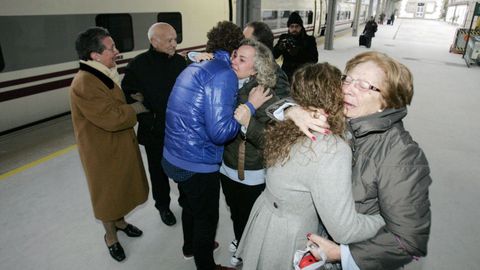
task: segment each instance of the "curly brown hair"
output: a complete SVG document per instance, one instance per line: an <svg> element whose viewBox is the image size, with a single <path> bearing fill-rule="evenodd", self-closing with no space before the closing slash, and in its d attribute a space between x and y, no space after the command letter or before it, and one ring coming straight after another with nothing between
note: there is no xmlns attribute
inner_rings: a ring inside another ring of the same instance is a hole
<svg viewBox="0 0 480 270"><path fill-rule="evenodd" d="M219 50L223 50L228 52L230 54L236 49L238 48L240 43L244 37L241 28L231 22L227 21L221 21L207 33L208 40L206 46L206 52L212 53Z"/></svg>
<svg viewBox="0 0 480 270"><path fill-rule="evenodd" d="M327 63L319 63L317 64L309 64L296 71L292 77L291 96L297 104L305 108L313 107L318 108L323 108L328 115L328 123L333 134L343 137L345 129L345 120L343 110L343 95L341 85L341 71L337 68ZM304 138L305 136L291 120L278 122L267 128L266 135L264 153L265 160L267 167L273 166L278 162L284 162L288 161L291 148L294 144Z"/></svg>

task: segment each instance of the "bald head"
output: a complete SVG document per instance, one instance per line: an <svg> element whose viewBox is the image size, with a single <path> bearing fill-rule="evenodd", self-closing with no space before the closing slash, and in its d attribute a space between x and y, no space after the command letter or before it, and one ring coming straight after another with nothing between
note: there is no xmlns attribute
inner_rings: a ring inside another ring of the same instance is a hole
<svg viewBox="0 0 480 270"><path fill-rule="evenodd" d="M152 46L156 51L167 54L170 56L174 55L176 50L177 42L176 43L177 35L175 29L171 25L167 23L159 22L161 23L156 23L152 25L149 29L147 34L149 41Z"/></svg>

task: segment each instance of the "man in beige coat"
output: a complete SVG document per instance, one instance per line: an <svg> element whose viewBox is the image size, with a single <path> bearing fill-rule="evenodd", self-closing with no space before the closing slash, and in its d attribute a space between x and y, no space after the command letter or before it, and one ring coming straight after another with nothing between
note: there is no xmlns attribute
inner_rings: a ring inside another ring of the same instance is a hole
<svg viewBox="0 0 480 270"><path fill-rule="evenodd" d="M139 237L143 232L123 219L125 215L147 200L148 192L148 185L137 141L133 128L137 120L135 114L146 111L141 103L126 104L124 96L119 84L115 61L119 52L107 30L102 28L91 28L79 35L76 42L76 49L80 59L80 68L71 85L70 95L72 119L77 143L80 156L87 180L95 217L103 222L106 233L104 239L111 255L117 262L125 259L124 251L117 238L116 231L121 230L131 237Z"/></svg>

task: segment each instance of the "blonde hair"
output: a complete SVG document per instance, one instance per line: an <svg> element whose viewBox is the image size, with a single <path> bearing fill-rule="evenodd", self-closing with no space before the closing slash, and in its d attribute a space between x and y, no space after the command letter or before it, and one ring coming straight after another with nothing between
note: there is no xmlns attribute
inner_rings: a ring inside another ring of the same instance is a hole
<svg viewBox="0 0 480 270"><path fill-rule="evenodd" d="M291 96L299 106L306 108L311 107L322 108L329 114L328 121L331 130L333 134L343 137L345 126L345 122L343 110L343 95L341 85L341 71L337 68L327 63L319 63L306 65L295 72L292 78ZM278 162L284 162L288 160L291 148L296 142L306 137L295 125L291 120L279 122L267 128L265 142L264 155L267 167L275 165Z"/></svg>
<svg viewBox="0 0 480 270"><path fill-rule="evenodd" d="M272 88L275 86L277 77L276 74L276 67L274 63L274 59L272 54L270 50L267 46L258 41L251 39L245 39L241 41L240 46L248 46L252 47L255 51L254 62L254 68L257 73L256 75L256 79L259 85L262 85L266 88Z"/></svg>

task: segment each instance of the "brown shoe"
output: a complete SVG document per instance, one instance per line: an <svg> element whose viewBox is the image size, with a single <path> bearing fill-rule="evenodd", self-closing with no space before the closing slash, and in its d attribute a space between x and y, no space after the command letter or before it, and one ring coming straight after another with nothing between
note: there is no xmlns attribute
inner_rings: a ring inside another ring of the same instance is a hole
<svg viewBox="0 0 480 270"><path fill-rule="evenodd" d="M236 268L229 267L220 265L216 265L216 266L215 270L236 270Z"/></svg>

